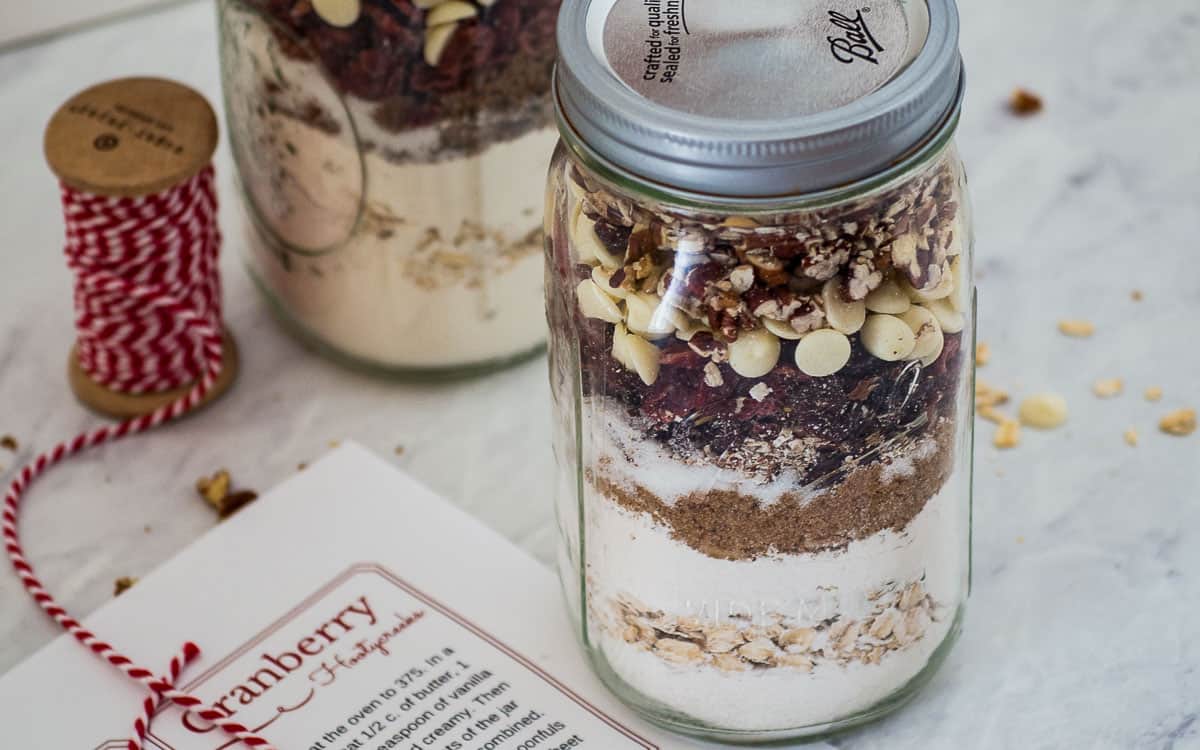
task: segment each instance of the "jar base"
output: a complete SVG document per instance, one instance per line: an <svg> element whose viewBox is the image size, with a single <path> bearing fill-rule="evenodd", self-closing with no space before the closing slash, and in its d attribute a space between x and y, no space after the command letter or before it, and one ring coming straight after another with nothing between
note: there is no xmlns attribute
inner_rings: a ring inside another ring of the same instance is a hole
<svg viewBox="0 0 1200 750"><path fill-rule="evenodd" d="M879 720L901 709L917 696L939 670L961 634L964 607L960 606L956 611L950 628L923 669L900 688L871 708L849 717L832 722L785 729L760 731L730 730L706 725L643 694L626 683L611 667L599 648L585 647L594 670L605 685L616 697L650 723L671 732L704 740L736 745L770 746L798 742L815 742L856 729Z"/></svg>
<svg viewBox="0 0 1200 750"><path fill-rule="evenodd" d="M280 327L308 350L345 368L374 377L409 382L443 382L450 380L466 379L496 372L531 360L542 354L546 348L546 341L540 341L534 346L507 356L483 361L441 366L404 366L381 362L350 353L329 343L290 314L269 289L251 266L247 264L246 271Z"/></svg>

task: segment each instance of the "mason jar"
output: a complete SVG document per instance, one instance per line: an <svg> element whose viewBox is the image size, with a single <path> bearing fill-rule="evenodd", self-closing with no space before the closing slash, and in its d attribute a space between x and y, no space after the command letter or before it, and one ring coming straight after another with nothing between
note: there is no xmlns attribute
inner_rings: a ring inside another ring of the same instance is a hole
<svg viewBox="0 0 1200 750"><path fill-rule="evenodd" d="M963 167L952 144L964 86L954 0L884 0L872 3L748 0L670 0L565 0L560 21L555 95L561 141L549 170L546 265L562 582L578 634L598 674L618 696L653 721L682 733L747 743L823 735L873 719L898 707L931 678L957 637L969 586L973 385L972 234Z"/></svg>
<svg viewBox="0 0 1200 750"><path fill-rule="evenodd" d="M230 139L247 212L246 261L253 277L289 328L319 348L349 362L387 372L466 371L507 363L539 349L545 340L541 266L543 173L555 143L550 85L557 0L219 0L223 81Z"/></svg>

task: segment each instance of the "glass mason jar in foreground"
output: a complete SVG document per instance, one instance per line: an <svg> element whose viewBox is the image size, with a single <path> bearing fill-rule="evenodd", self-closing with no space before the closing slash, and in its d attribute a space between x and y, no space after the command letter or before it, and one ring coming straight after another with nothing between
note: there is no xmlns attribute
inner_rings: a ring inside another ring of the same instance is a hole
<svg viewBox="0 0 1200 750"><path fill-rule="evenodd" d="M248 216L245 244L250 272L283 318L307 340L345 359L387 371L471 370L506 362L538 349L545 338L540 255L543 175L555 142L549 88L555 51L554 24L559 0L219 0L223 77L231 141Z"/></svg>
<svg viewBox="0 0 1200 750"><path fill-rule="evenodd" d="M868 11L850 3L692 0L685 6L635 0L566 0L560 22L556 92L562 140L549 171L547 277L562 579L581 639L600 675L619 696L651 719L677 731L729 741L756 742L823 734L879 717L912 696L938 667L957 635L969 583L973 350L971 233L964 173L952 144L963 87L953 0L875 2Z"/></svg>

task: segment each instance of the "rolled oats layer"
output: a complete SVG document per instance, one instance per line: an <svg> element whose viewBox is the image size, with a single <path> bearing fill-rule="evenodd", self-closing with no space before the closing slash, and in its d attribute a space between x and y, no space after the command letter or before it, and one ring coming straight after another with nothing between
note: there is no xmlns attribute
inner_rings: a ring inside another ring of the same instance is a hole
<svg viewBox="0 0 1200 750"><path fill-rule="evenodd" d="M712 668L727 672L778 669L791 669L803 672L846 666L852 662L868 665L878 664L893 653L913 647L947 613L925 590L921 580L904 583L890 581L867 594L869 612L858 618L836 612L809 625L781 612L765 613L764 624L755 624L749 614L734 612L723 621L664 612L653 608L624 593L608 603L611 611L597 619L606 623L612 635L669 663Z"/></svg>

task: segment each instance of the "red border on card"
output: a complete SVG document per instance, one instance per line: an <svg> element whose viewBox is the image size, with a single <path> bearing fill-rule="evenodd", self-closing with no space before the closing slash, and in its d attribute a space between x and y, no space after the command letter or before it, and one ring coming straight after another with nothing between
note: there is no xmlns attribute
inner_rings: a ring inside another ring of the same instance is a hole
<svg viewBox="0 0 1200 750"><path fill-rule="evenodd" d="M238 649L183 686L185 691L192 691L214 677L227 666L263 642L342 584L361 574L375 574L447 617L521 665L552 686L577 705L645 750L660 750L659 746L650 742L605 713L524 656L493 636L481 627L456 611L416 588L378 563L360 563L353 566L308 597ZM146 738L161 750L179 750L153 734L151 729ZM97 750L123 750L127 743L114 744L110 742L100 746Z"/></svg>

